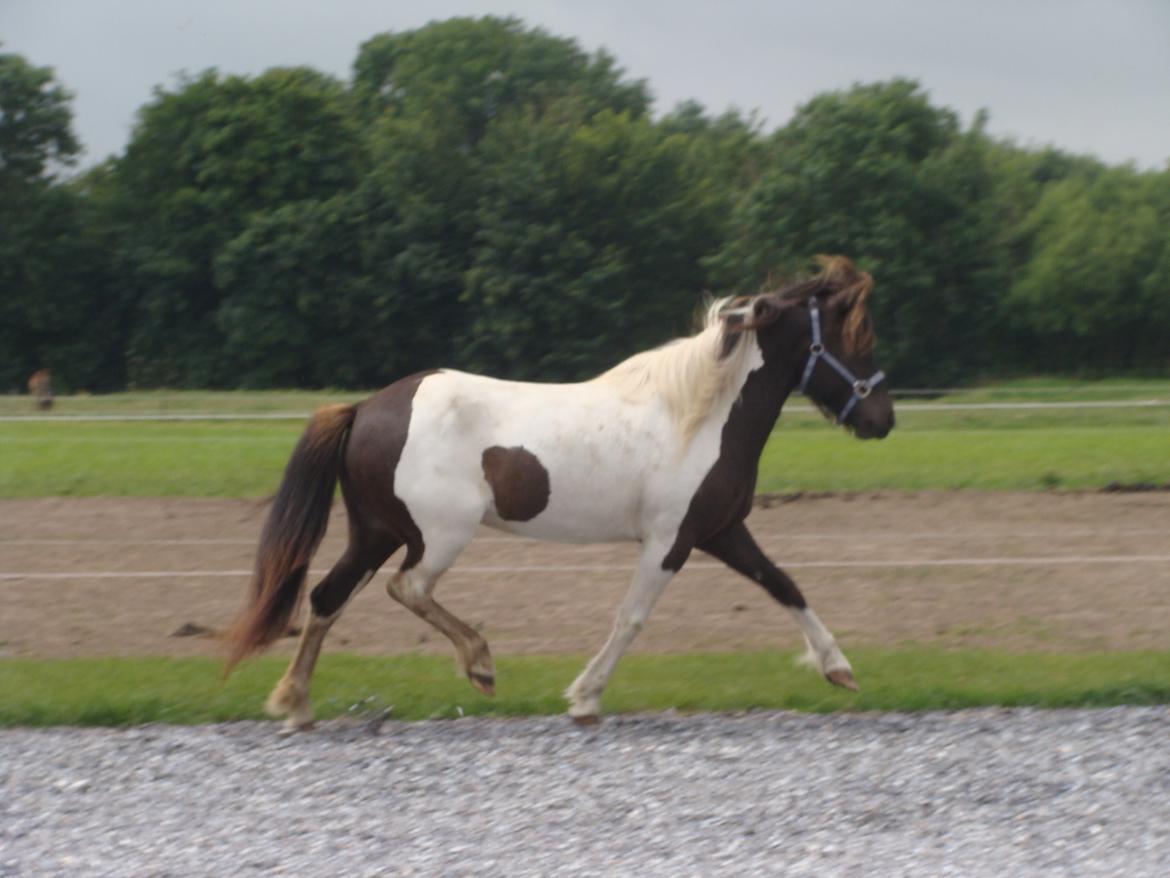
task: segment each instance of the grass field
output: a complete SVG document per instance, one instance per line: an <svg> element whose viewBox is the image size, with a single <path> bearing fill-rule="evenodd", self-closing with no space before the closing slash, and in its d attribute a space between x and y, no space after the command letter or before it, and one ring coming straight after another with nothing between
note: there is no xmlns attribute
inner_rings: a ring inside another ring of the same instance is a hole
<svg viewBox="0 0 1170 878"><path fill-rule="evenodd" d="M756 709L912 711L986 706L1074 707L1170 703L1170 652L1008 655L1004 653L909 649L856 651L852 658L864 691L858 694L832 688L807 669L794 666L791 655L775 653L631 655L624 658L604 698L603 709L610 713L679 709L685 711L739 711ZM263 718L262 703L285 664L276 658L247 663L223 684L217 663L195 659L117 659L74 661L6 660L0 662L0 725L118 725L158 722L185 724ZM562 713L566 706L560 694L584 665L584 657L502 657L497 663L498 696L485 699L454 674L450 659L424 656L369 657L326 655L313 681L318 718L350 715L359 719L379 717L388 707L394 719L454 718L465 715L513 716Z"/></svg>
<svg viewBox="0 0 1170 878"><path fill-rule="evenodd" d="M1170 381L1069 382L1034 379L899 403L897 430L884 442L858 443L794 399L764 453L758 488L761 492L948 489L1019 490L1100 488L1112 482L1170 484L1170 407L983 409L953 409L953 405L989 403L1170 400ZM299 417L324 402L357 400L364 394L331 392L213 393L131 393L61 399L49 420L0 422L0 498L55 496L261 497L272 493L304 422ZM834 690L780 653L626 656L605 696L606 712L678 709L923 710L985 705L1076 706L1170 703L1170 652L1079 655L936 651L910 647L851 652L864 691L859 695ZM70 661L0 660L0 725L186 723L259 718L264 697L284 666L279 658L248 663L224 685L211 661L158 659ZM559 694L584 664L581 657L500 657L498 698L488 701L453 675L450 660L412 655L385 658L327 655L315 680L319 716L376 717L391 705L394 719L558 713L565 708ZM68 415L138 415L160 413L218 415L236 419L173 421L72 421ZM0 398L0 415L31 415L28 398ZM246 417L287 413L287 420Z"/></svg>
<svg viewBox="0 0 1170 878"><path fill-rule="evenodd" d="M1170 400L1170 381L1016 384L958 393L935 400L906 400L898 406L898 428L883 442L859 442L828 423L801 400L793 400L761 458L760 492L948 489L1025 490L1058 488L1093 489L1112 483L1170 483L1170 406L1084 409L971 410L947 408L956 404L1032 401L1067 403L1072 400ZM329 400L354 400L362 394L321 392L223 393L191 392L69 398L61 401L52 420L0 422L0 497L71 496L181 496L258 497L272 493L304 422L295 416ZM293 413L288 420L124 421L69 421L64 415L101 414L183 413L219 415ZM13 415L13 397L3 403Z"/></svg>

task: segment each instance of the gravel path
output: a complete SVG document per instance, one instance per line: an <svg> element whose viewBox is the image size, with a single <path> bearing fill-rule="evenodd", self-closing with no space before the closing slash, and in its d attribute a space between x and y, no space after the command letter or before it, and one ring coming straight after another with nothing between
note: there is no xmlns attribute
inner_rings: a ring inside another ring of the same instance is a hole
<svg viewBox="0 0 1170 878"><path fill-rule="evenodd" d="M368 724L339 721L291 738L276 737L276 724L0 731L0 875L507 875L852 875L993 876L1039 875L1164 876L1170 873L1170 708L1125 708L1089 711L984 710L914 715L654 715L611 719L598 729L580 730L560 718Z"/></svg>

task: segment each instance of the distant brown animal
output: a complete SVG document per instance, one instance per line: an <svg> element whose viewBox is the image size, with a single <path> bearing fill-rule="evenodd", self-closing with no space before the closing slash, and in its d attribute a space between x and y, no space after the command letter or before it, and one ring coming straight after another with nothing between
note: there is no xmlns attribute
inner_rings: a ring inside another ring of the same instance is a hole
<svg viewBox="0 0 1170 878"><path fill-rule="evenodd" d="M49 410L53 405L54 399L51 376L51 371L47 369L40 369L29 378L28 384L29 394L35 398L36 407L41 410Z"/></svg>

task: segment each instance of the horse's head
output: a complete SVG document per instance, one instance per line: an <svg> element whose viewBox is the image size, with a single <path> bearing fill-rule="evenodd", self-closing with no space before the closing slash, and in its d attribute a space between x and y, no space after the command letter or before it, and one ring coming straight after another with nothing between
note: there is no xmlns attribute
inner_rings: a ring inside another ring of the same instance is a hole
<svg viewBox="0 0 1170 878"><path fill-rule="evenodd" d="M874 285L870 274L858 271L846 257L820 257L821 274L751 298L748 304L737 311L743 315L736 328L755 330L765 361L779 364L792 378L793 388L804 392L829 418L853 431L860 438L884 438L894 426L894 411L885 376L877 366L873 355L875 335L865 303Z"/></svg>

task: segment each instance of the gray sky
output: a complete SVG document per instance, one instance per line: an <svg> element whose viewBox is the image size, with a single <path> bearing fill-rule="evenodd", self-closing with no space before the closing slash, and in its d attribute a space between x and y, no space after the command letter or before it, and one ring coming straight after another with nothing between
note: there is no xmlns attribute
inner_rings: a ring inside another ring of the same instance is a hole
<svg viewBox="0 0 1170 878"><path fill-rule="evenodd" d="M91 162L123 149L136 114L156 84L171 84L176 71L196 72L212 66L231 73L256 73L272 66L302 64L345 77L361 42L380 31L412 29L453 15L513 15L555 34L576 38L586 49L607 48L631 77L648 79L659 113L690 97L716 112L731 106L758 111L770 128L786 122L795 107L822 91L902 75L918 79L937 103L960 111L966 123L981 106L991 111L990 131L1029 145L1049 144L1147 168L1165 168L1170 157L1170 0L776 0L772 2L635 0L429 0L407 4L390 0L0 0L0 51L23 53L34 64L51 66L74 95L75 124Z"/></svg>

